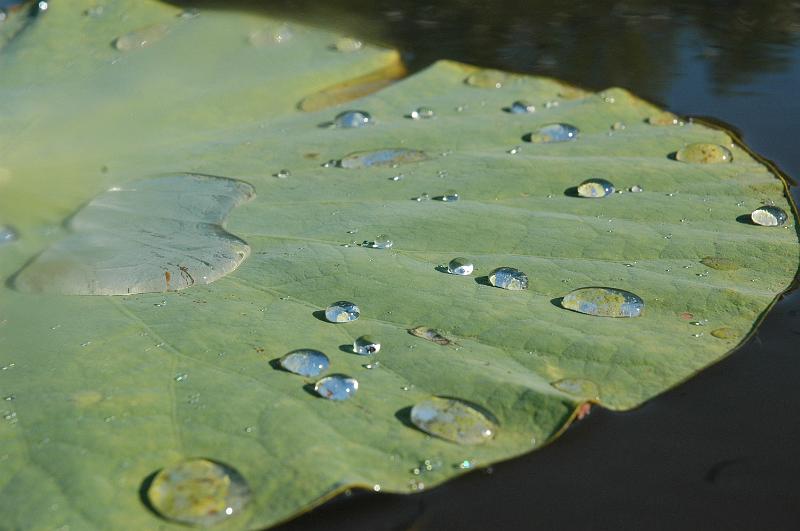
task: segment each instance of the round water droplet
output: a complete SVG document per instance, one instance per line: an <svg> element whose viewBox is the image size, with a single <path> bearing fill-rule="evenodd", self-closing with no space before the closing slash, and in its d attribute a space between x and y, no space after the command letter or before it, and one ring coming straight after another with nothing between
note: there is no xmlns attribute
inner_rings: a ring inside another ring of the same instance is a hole
<svg viewBox="0 0 800 531"><path fill-rule="evenodd" d="M443 202L453 202L458 201L460 197L457 191L453 190L449 190L442 195L434 198Z"/></svg>
<svg viewBox="0 0 800 531"><path fill-rule="evenodd" d="M412 423L421 430L434 436L453 442L461 444L481 444L489 440L494 436L496 429L494 423L481 412L468 404L459 400L437 397L433 397L413 406L410 415Z"/></svg>
<svg viewBox="0 0 800 531"><path fill-rule="evenodd" d="M626 129L626 125L622 122L617 121L619 122L614 122L609 128L613 131L621 131L625 129Z"/></svg>
<svg viewBox="0 0 800 531"><path fill-rule="evenodd" d="M665 111L654 115L652 115L646 119L647 123L657 126L663 126L682 125L682 123L678 117L671 113Z"/></svg>
<svg viewBox="0 0 800 531"><path fill-rule="evenodd" d="M589 198L598 198L605 197L614 193L615 189L614 185L611 182L604 179L595 178L589 179L581 183L577 188L577 192L580 197Z"/></svg>
<svg viewBox="0 0 800 531"><path fill-rule="evenodd" d="M279 362L282 368L292 373L307 377L315 377L326 371L329 367L329 358L323 353L319 351L310 349L298 349L287 354L280 359Z"/></svg>
<svg viewBox="0 0 800 531"><path fill-rule="evenodd" d="M408 117L414 120L427 119L435 118L435 114L434 110L428 107L420 107L408 113Z"/></svg>
<svg viewBox="0 0 800 531"><path fill-rule="evenodd" d="M465 258L461 257L457 257L450 261L447 268L449 273L456 275L464 276L469 275L473 272L474 266L472 262Z"/></svg>
<svg viewBox="0 0 800 531"><path fill-rule="evenodd" d="M360 355L370 355L379 352L381 348L381 344L372 337L373 336L365 335L357 338L353 344L353 351Z"/></svg>
<svg viewBox="0 0 800 531"><path fill-rule="evenodd" d="M465 80L466 84L474 87L483 88L494 88L498 89L508 82L510 78L509 74L498 70L484 69L470 74Z"/></svg>
<svg viewBox="0 0 800 531"><path fill-rule="evenodd" d="M630 193L631 192L634 193L638 193L643 192L643 188L642 187L638 185L635 185L629 188Z"/></svg>
<svg viewBox="0 0 800 531"><path fill-rule="evenodd" d="M599 399L599 388L595 382L586 379L572 378L565 378L552 383L553 387L562 391L580 398L593 399Z"/></svg>
<svg viewBox="0 0 800 531"><path fill-rule="evenodd" d="M345 301L337 301L326 308L325 312L325 316L328 321L334 323L341 323L354 321L358 319L360 315L360 311L358 306L351 302Z"/></svg>
<svg viewBox="0 0 800 531"><path fill-rule="evenodd" d="M364 111L356 110L350 110L339 113L332 122L334 127L346 129L347 128L358 128L374 124L370 114Z"/></svg>
<svg viewBox="0 0 800 531"><path fill-rule="evenodd" d="M284 179L290 176L291 176L291 174L290 170L286 169L282 169L272 175L275 177L279 178Z"/></svg>
<svg viewBox="0 0 800 531"><path fill-rule="evenodd" d="M764 205L753 211L750 216L752 221L757 225L766 226L780 226L786 223L788 217L785 211L778 207L769 205Z"/></svg>
<svg viewBox="0 0 800 531"><path fill-rule="evenodd" d="M452 342L438 331L438 330L425 326L420 326L407 330L410 334L415 336L438 344L444 346L450 345Z"/></svg>
<svg viewBox="0 0 800 531"><path fill-rule="evenodd" d="M510 290L525 290L528 286L528 278L526 274L514 268L508 267L501 267L496 269L495 269L489 274L488 279L491 285L500 288Z"/></svg>
<svg viewBox="0 0 800 531"><path fill-rule="evenodd" d="M506 153L514 155L520 153L521 151L521 146L515 146L506 151Z"/></svg>
<svg viewBox="0 0 800 531"><path fill-rule="evenodd" d="M521 101L519 100L512 103L510 107L508 107L508 112L515 114L524 114L531 113L535 111L535 106L527 101Z"/></svg>
<svg viewBox="0 0 800 531"><path fill-rule="evenodd" d="M727 148L717 144L705 143L693 143L685 146L675 153L675 159L682 162L693 163L707 164L720 163L727 163L732 161L732 154Z"/></svg>
<svg viewBox="0 0 800 531"><path fill-rule="evenodd" d="M4 244L12 243L18 239L18 234L14 227L7 225L0 225L0 247Z"/></svg>
<svg viewBox="0 0 800 531"><path fill-rule="evenodd" d="M428 156L423 152L418 150L403 148L392 148L388 149L383 149L351 153L334 164L340 167L350 169L370 167L389 166L393 167L402 164L413 163L428 160Z"/></svg>
<svg viewBox="0 0 800 531"><path fill-rule="evenodd" d="M393 246L393 242L388 235L380 234L373 241L365 240L362 244L362 246L377 249L388 249Z"/></svg>
<svg viewBox="0 0 800 531"><path fill-rule="evenodd" d="M333 46L336 51L348 53L357 51L362 49L363 45L362 41L351 37L341 37L336 40Z"/></svg>
<svg viewBox="0 0 800 531"><path fill-rule="evenodd" d="M632 293L621 289L602 287L588 287L574 290L563 297L561 304L563 308L590 315L609 317L635 317L640 316L644 308L643 299Z"/></svg>
<svg viewBox="0 0 800 531"><path fill-rule="evenodd" d="M412 199L418 202L421 202L429 200L430 198L429 194L425 193L423 193L418 196L413 198Z"/></svg>
<svg viewBox="0 0 800 531"><path fill-rule="evenodd" d="M223 464L204 459L189 459L171 467L164 468L155 475L147 491L148 498L153 508L161 515L170 520L186 524L205 526L214 525L240 512L250 502L251 492L244 478L233 468Z"/></svg>
<svg viewBox="0 0 800 531"><path fill-rule="evenodd" d="M338 374L323 378L316 383L314 389L316 393L325 398L332 400L345 400L353 396L358 389L359 384L356 379L343 375Z"/></svg>
<svg viewBox="0 0 800 531"><path fill-rule="evenodd" d="M579 133L579 129L573 125L562 123L555 123L542 126L537 130L524 136L523 139L528 142L540 144L549 143L555 143L569 141L576 139Z"/></svg>

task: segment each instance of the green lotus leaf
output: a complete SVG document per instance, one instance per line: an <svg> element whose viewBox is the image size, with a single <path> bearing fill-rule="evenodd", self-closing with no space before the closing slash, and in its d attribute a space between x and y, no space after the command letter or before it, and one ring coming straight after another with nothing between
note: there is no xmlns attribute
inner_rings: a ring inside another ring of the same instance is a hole
<svg viewBox="0 0 800 531"><path fill-rule="evenodd" d="M87 13L94 1L56 4L9 38L0 52L0 225L14 225L20 240L0 244L0 381L4 420L0 421L0 511L8 528L137 529L180 528L147 506L147 487L157 471L158 506L168 513L211 506L217 519L228 506L167 491L177 481L236 499L237 510L222 528L251 529L273 526L353 486L401 494L431 487L472 469L525 453L554 440L587 400L618 410L633 408L719 360L746 339L798 270L797 217L778 174L724 131L697 122L655 119L662 111L619 88L591 94L549 79L489 72L446 61L366 96L402 71L396 53L367 46L347 53L335 50L336 35L241 13L205 11L190 17L157 2L119 0ZM342 374L359 380L349 399L329 401L314 393L314 380L282 370L275 360L298 348L323 351L331 362L327 375ZM429 436L412 422L412 406L456 403L494 428L481 444L457 444L461 436L442 427ZM612 287L642 298L645 310L631 318L601 317L564 309L559 299L583 287ZM71 295L62 286L110 276L116 286L126 266L160 280L137 295ZM211 258L229 243L249 245L250 256L203 282L195 281L199 266L221 267ZM714 144L730 151L732 160L714 165L676 160L676 152L689 144ZM748 222L750 211L769 203L790 213L785 225L765 228ZM524 272L527 290L498 289L485 278L500 266ZM347 108L367 111L375 123L354 129L321 127ZM337 324L325 321L323 309L335 301L352 301L360 308L358 320ZM606 179L620 192L593 198L578 197L574 188L588 179ZM381 343L380 351L368 357L351 352L354 339L366 335ZM446 265L457 256L475 265L472 275L448 274ZM549 124L574 125L578 135L556 143L558 130ZM532 103L536 111L517 114L504 111L517 99ZM146 189L115 203L108 194L137 187ZM424 105L435 116L417 120L406 116ZM42 260L75 258L43 271ZM33 274L39 282L34 293L23 285ZM164 175L186 176L164 187Z"/></svg>

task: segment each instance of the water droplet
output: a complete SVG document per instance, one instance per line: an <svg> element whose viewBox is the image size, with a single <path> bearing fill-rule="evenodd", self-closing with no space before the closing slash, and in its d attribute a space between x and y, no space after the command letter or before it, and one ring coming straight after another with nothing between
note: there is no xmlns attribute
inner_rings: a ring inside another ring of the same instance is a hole
<svg viewBox="0 0 800 531"><path fill-rule="evenodd" d="M457 191L453 190L449 190L442 195L435 197L435 199L444 202L454 202L459 200L459 195Z"/></svg>
<svg viewBox="0 0 800 531"><path fill-rule="evenodd" d="M451 341L443 335L437 330L429 327L419 326L408 330L411 335L430 341L443 346L451 344Z"/></svg>
<svg viewBox="0 0 800 531"><path fill-rule="evenodd" d="M430 197L428 193L423 193L418 196L413 198L412 199L418 202L421 202L426 201L430 199Z"/></svg>
<svg viewBox="0 0 800 531"><path fill-rule="evenodd" d="M435 113L434 110L428 107L420 107L408 113L407 117L413 119L413 120L430 119L435 117Z"/></svg>
<svg viewBox="0 0 800 531"><path fill-rule="evenodd" d="M657 126L664 126L683 125L683 124L678 117L671 113L665 111L652 115L646 119L647 123Z"/></svg>
<svg viewBox="0 0 800 531"><path fill-rule="evenodd" d="M739 269L741 267L734 261L726 258L718 257L709 257L711 256L702 258L700 261L702 264L717 270L728 271Z"/></svg>
<svg viewBox="0 0 800 531"><path fill-rule="evenodd" d="M326 308L325 312L325 316L328 321L334 323L341 323L354 321L358 319L360 315L360 310L358 306L351 302L345 301L337 301Z"/></svg>
<svg viewBox="0 0 800 531"><path fill-rule="evenodd" d="M373 240L365 240L361 246L376 249L388 249L393 246L393 242L388 235L380 234Z"/></svg>
<svg viewBox="0 0 800 531"><path fill-rule="evenodd" d="M494 88L499 89L510 80L509 74L501 71L489 69L484 69L470 74L465 80L466 84L474 87L483 88Z"/></svg>
<svg viewBox="0 0 800 531"><path fill-rule="evenodd" d="M291 174L290 170L286 169L282 169L277 172L273 174L273 176L279 178L284 179L290 176L291 176Z"/></svg>
<svg viewBox="0 0 800 531"><path fill-rule="evenodd" d="M362 49L363 45L362 41L351 37L339 37L336 41L332 47L337 51L347 53L354 52Z"/></svg>
<svg viewBox="0 0 800 531"><path fill-rule="evenodd" d="M786 223L788 217L785 211L778 207L769 205L763 205L751 213L750 217L755 224L763 226L780 226Z"/></svg>
<svg viewBox="0 0 800 531"><path fill-rule="evenodd" d="M381 344L372 337L373 336L365 335L357 338L353 344L353 351L360 355L370 355L379 352L381 348Z"/></svg>
<svg viewBox="0 0 800 531"><path fill-rule="evenodd" d="M578 288L564 296L561 302L562 307L571 310L590 315L609 317L635 317L640 316L644 308L643 299L632 293L621 289L602 287Z"/></svg>
<svg viewBox="0 0 800 531"><path fill-rule="evenodd" d="M521 101L519 100L512 103L510 107L507 108L508 112L515 114L525 114L535 112L535 106L527 101Z"/></svg>
<svg viewBox="0 0 800 531"><path fill-rule="evenodd" d="M145 27L119 37L113 41L114 47L120 51L129 51L148 46L164 38L167 34L169 30L168 26L164 24L156 24L151 26Z"/></svg>
<svg viewBox="0 0 800 531"><path fill-rule="evenodd" d="M732 339L737 337L737 333L734 329L727 327L722 327L712 331L711 334L713 336L720 339Z"/></svg>
<svg viewBox="0 0 800 531"><path fill-rule="evenodd" d="M579 133L579 129L573 125L562 123L555 123L542 126L537 130L524 136L523 139L528 142L539 144L564 142L576 139Z"/></svg>
<svg viewBox="0 0 800 531"><path fill-rule="evenodd" d="M357 390L359 385L356 379L343 375L338 374L323 378L315 384L314 389L320 396L332 400L344 400L349 398L354 395Z"/></svg>
<svg viewBox="0 0 800 531"><path fill-rule="evenodd" d="M389 180L393 181L394 182L400 181L404 176L403 174L399 174L389 178Z"/></svg>
<svg viewBox="0 0 800 531"><path fill-rule="evenodd" d="M5 401L12 401L16 399L15 395L11 394L7 395L4 398Z"/></svg>
<svg viewBox="0 0 800 531"><path fill-rule="evenodd" d="M638 193L643 192L643 188L642 187L638 185L635 185L629 188L630 193L631 192L634 193Z"/></svg>
<svg viewBox="0 0 800 531"><path fill-rule="evenodd" d="M626 129L626 125L622 122L617 121L619 122L614 122L609 128L613 131L621 131Z"/></svg>
<svg viewBox="0 0 800 531"><path fill-rule="evenodd" d="M338 161L337 165L342 168L350 169L371 167L390 166L424 161L430 158L423 152L418 150L403 148L391 148L371 151L355 152L348 155Z"/></svg>
<svg viewBox="0 0 800 531"><path fill-rule="evenodd" d="M338 113L331 124L331 125L337 128L347 129L350 128L357 128L372 125L374 122L370 114L364 111L356 110L349 110Z"/></svg>
<svg viewBox="0 0 800 531"><path fill-rule="evenodd" d="M164 468L155 475L147 491L147 496L154 509L165 518L178 522L201 526L210 526L218 523L241 511L249 502L251 497L250 489L243 477L233 468L223 464L204 459L195 458L186 460L170 467Z"/></svg>
<svg viewBox="0 0 800 531"><path fill-rule="evenodd" d="M614 185L609 181L604 179L594 178L583 181L577 188L577 192L580 197L589 198L598 198L605 197L614 193Z"/></svg>
<svg viewBox="0 0 800 531"><path fill-rule="evenodd" d="M12 411L8 411L4 414L3 418L8 422L12 424L13 424L17 423L18 419L17 417L17 413Z"/></svg>
<svg viewBox="0 0 800 531"><path fill-rule="evenodd" d="M293 38L294 33L290 26L286 24L282 24L276 28L272 27L267 27L251 32L248 37L248 42L255 47L263 47L278 44L282 44L287 42Z"/></svg>
<svg viewBox="0 0 800 531"><path fill-rule="evenodd" d="M693 143L687 145L680 149L675 153L675 159L682 162L707 164L712 163L726 163L732 161L732 154L728 149L720 145L708 143Z"/></svg>
<svg viewBox="0 0 800 531"><path fill-rule="evenodd" d="M559 106L560 102L556 100L549 100L551 101L546 101L543 106L547 109L554 108Z"/></svg>
<svg viewBox="0 0 800 531"><path fill-rule="evenodd" d="M525 290L528 286L528 278L526 274L514 268L508 267L502 267L494 269L489 275L488 279L491 285L500 288L510 290Z"/></svg>
<svg viewBox="0 0 800 531"><path fill-rule="evenodd" d="M514 155L520 153L521 151L522 146L518 146L515 146L510 149L506 151L506 153Z"/></svg>
<svg viewBox="0 0 800 531"><path fill-rule="evenodd" d="M323 353L319 351L311 349L299 349L288 353L279 360L281 367L289 372L306 377L317 377L329 368L329 358Z"/></svg>
<svg viewBox="0 0 800 531"><path fill-rule="evenodd" d="M7 225L0 225L0 246L16 241L18 238L18 234L14 227Z"/></svg>
<svg viewBox="0 0 800 531"><path fill-rule="evenodd" d="M185 373L181 373L177 375L176 375L174 379L177 382L186 382L188 379L189 375Z"/></svg>
<svg viewBox="0 0 800 531"><path fill-rule="evenodd" d="M464 460L457 465L458 468L461 469L467 470L473 468L473 464L470 460L466 459L468 460Z"/></svg>
<svg viewBox="0 0 800 531"><path fill-rule="evenodd" d="M413 406L410 415L412 423L421 430L431 435L453 442L461 444L480 444L486 442L494 436L496 428L493 422L477 409L462 401L448 398L433 397Z"/></svg>
<svg viewBox="0 0 800 531"><path fill-rule="evenodd" d="M465 258L461 257L457 257L450 261L447 267L448 272L455 275L459 275L464 276L469 275L474 271L474 266L472 262Z"/></svg>
<svg viewBox="0 0 800 531"><path fill-rule="evenodd" d="M553 387L569 394L582 398L599 400L600 393L598 385L594 382L590 380L577 378L565 378L552 383Z"/></svg>

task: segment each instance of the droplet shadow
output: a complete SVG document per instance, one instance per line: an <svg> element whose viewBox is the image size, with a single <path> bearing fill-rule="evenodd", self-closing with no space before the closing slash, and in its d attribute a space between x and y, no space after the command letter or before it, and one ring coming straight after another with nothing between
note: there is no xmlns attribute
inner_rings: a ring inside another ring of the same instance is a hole
<svg viewBox="0 0 800 531"><path fill-rule="evenodd" d="M560 309L564 309L562 305L562 302L564 297L557 297L550 300L550 303Z"/></svg>
<svg viewBox="0 0 800 531"><path fill-rule="evenodd" d="M327 319L326 319L324 310L317 310L312 313L313 317L322 322L331 324L330 323Z"/></svg>
<svg viewBox="0 0 800 531"><path fill-rule="evenodd" d="M315 390L315 384L311 383L306 383L308 384L303 385L302 389L307 393L316 398L320 396L319 395Z"/></svg>
<svg viewBox="0 0 800 531"><path fill-rule="evenodd" d="M396 411L395 418L399 420L402 424L417 431L424 433L416 426L411 422L411 414L412 406L406 406Z"/></svg>
<svg viewBox="0 0 800 531"><path fill-rule="evenodd" d="M441 265L437 265L434 269L439 272L442 273L446 274L450 274L450 273L447 267L443 265L439 264Z"/></svg>
<svg viewBox="0 0 800 531"><path fill-rule="evenodd" d="M564 192L564 195L570 197L575 197L579 198L581 197L578 193L578 188L576 187L569 187L571 188L567 188Z"/></svg>
<svg viewBox="0 0 800 531"><path fill-rule="evenodd" d="M155 508L152 504L148 496L148 492L155 478L161 470L161 468L148 475L141 483L138 493L140 501L145 507L160 518L164 518Z"/></svg>
<svg viewBox="0 0 800 531"><path fill-rule="evenodd" d="M350 354L356 354L353 350L353 345L351 344L343 344L338 347L340 351Z"/></svg>
<svg viewBox="0 0 800 531"><path fill-rule="evenodd" d="M533 142L532 137L533 139L533 133L529 133L531 132L525 134L520 138L525 142L533 143L531 142Z"/></svg>
<svg viewBox="0 0 800 531"><path fill-rule="evenodd" d="M474 279L476 283L482 285L486 286L493 287L489 280L489 277L484 275L484 276L477 277Z"/></svg>
<svg viewBox="0 0 800 531"><path fill-rule="evenodd" d="M678 161L677 156L677 151L673 151L667 155L667 157L669 160Z"/></svg>
<svg viewBox="0 0 800 531"><path fill-rule="evenodd" d="M280 362L280 358L275 358L273 359L268 361L268 363L273 369L278 370L285 371L285 369L281 366Z"/></svg>
<svg viewBox="0 0 800 531"><path fill-rule="evenodd" d="M744 214L736 217L736 221L739 223L745 224L746 225L757 226L757 224L753 222L751 216L748 214Z"/></svg>

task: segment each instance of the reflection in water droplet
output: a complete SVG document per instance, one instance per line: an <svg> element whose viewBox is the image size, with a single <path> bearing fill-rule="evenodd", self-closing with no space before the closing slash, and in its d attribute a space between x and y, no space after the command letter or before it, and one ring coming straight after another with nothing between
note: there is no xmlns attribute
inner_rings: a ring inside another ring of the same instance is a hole
<svg viewBox="0 0 800 531"><path fill-rule="evenodd" d="M263 47L275 44L280 44L285 43L293 38L294 33L290 26L286 24L283 24L276 28L272 27L267 27L251 32L248 37L248 42L255 47Z"/></svg>
<svg viewBox="0 0 800 531"><path fill-rule="evenodd" d="M357 390L359 385L356 379L343 375L336 374L323 378L316 383L314 389L320 396L332 400L344 400L349 398L354 395Z"/></svg>
<svg viewBox="0 0 800 531"><path fill-rule="evenodd" d="M635 317L640 316L644 308L643 299L632 293L621 289L602 287L588 287L576 289L565 296L561 302L561 306L567 309L590 315L609 317Z"/></svg>
<svg viewBox="0 0 800 531"><path fill-rule="evenodd" d="M388 235L380 234L373 241L365 240L362 244L363 247L378 249L388 249L393 246L393 242Z"/></svg>
<svg viewBox="0 0 800 531"><path fill-rule="evenodd" d="M491 285L500 288L510 290L525 290L528 286L528 278L526 274L514 268L508 267L502 267L494 269L489 275L488 279Z"/></svg>
<svg viewBox="0 0 800 531"><path fill-rule="evenodd" d="M428 107L420 107L410 112L407 116L408 117L414 120L428 119L436 117L434 110Z"/></svg>
<svg viewBox="0 0 800 531"><path fill-rule="evenodd" d="M288 177L292 175L291 174L290 170L286 169L282 169L272 175L275 177L283 179Z"/></svg>
<svg viewBox="0 0 800 531"><path fill-rule="evenodd" d="M484 69L469 75L465 80L466 84L474 87L483 88L500 88L510 80L509 74L498 70Z"/></svg>
<svg viewBox="0 0 800 531"><path fill-rule="evenodd" d="M164 38L167 34L169 30L168 26L164 24L158 24L146 27L121 36L114 40L114 47L120 51L130 51L136 49L145 47Z"/></svg>
<svg viewBox="0 0 800 531"><path fill-rule="evenodd" d="M523 140L533 143L541 144L546 143L555 143L569 141L576 139L579 133L579 129L573 125L562 123L555 123L542 126L536 131L524 136Z"/></svg>
<svg viewBox="0 0 800 531"><path fill-rule="evenodd" d="M351 153L340 160L337 165L342 168L350 169L370 167L387 166L418 162L428 160L428 156L423 152L418 150L402 148L392 148L390 149L384 149Z"/></svg>
<svg viewBox="0 0 800 531"><path fill-rule="evenodd" d="M442 195L435 198L436 199L443 202L454 202L459 200L459 195L457 191L453 190L449 190Z"/></svg>
<svg viewBox="0 0 800 531"><path fill-rule="evenodd" d="M410 334L415 336L435 343L444 346L451 344L451 341L435 329L423 326L419 326L408 330Z"/></svg>
<svg viewBox="0 0 800 531"><path fill-rule="evenodd" d="M614 193L615 189L614 185L609 181L604 179L594 178L593 179L589 179L581 183L577 188L578 195L585 198L598 198L605 197Z"/></svg>
<svg viewBox="0 0 800 531"><path fill-rule="evenodd" d="M360 315L360 310L358 306L351 302L347 301L337 301L326 308L325 312L325 316L328 321L334 323L341 323L354 321L358 319Z"/></svg>
<svg viewBox="0 0 800 531"><path fill-rule="evenodd" d="M4 244L12 243L18 239L18 234L14 227L7 225L0 225L0 247Z"/></svg>
<svg viewBox="0 0 800 531"><path fill-rule="evenodd" d="M572 378L565 378L552 383L553 387L569 394L582 398L599 400L599 388L595 382L586 379Z"/></svg>
<svg viewBox="0 0 800 531"><path fill-rule="evenodd" d="M449 273L456 275L464 276L469 275L473 272L474 266L472 262L465 258L461 257L457 257L450 261L447 268Z"/></svg>
<svg viewBox="0 0 800 531"><path fill-rule="evenodd" d="M519 101L519 100L512 103L510 107L508 107L508 112L515 114L524 114L531 113L535 111L535 106L527 101Z"/></svg>
<svg viewBox="0 0 800 531"><path fill-rule="evenodd" d="M333 47L336 51L348 53L357 51L362 49L363 45L362 41L351 37L341 37L336 40Z"/></svg>
<svg viewBox="0 0 800 531"><path fill-rule="evenodd" d="M780 226L786 223L788 217L785 211L778 207L770 205L763 205L751 213L750 217L755 224L763 226Z"/></svg>
<svg viewBox="0 0 800 531"><path fill-rule="evenodd" d="M732 339L737 337L737 333L734 329L727 327L722 327L712 331L711 334L713 336L720 339Z"/></svg>
<svg viewBox="0 0 800 531"><path fill-rule="evenodd" d="M432 397L412 407L410 415L412 423L421 430L434 436L453 442L461 444L481 444L489 440L494 436L496 429L494 423L481 412L468 404L459 400L439 397Z"/></svg>
<svg viewBox="0 0 800 531"><path fill-rule="evenodd" d="M233 468L223 464L204 459L189 459L174 466L165 468L156 474L147 491L147 497L153 508L161 515L170 520L186 524L205 526L214 525L240 512L250 502L251 492L244 478Z"/></svg>
<svg viewBox="0 0 800 531"><path fill-rule="evenodd" d="M360 355L370 355L379 352L381 348L381 344L372 337L373 336L365 335L357 338L353 344L353 351Z"/></svg>
<svg viewBox="0 0 800 531"><path fill-rule="evenodd" d="M682 162L693 163L707 164L720 163L727 163L732 161L732 154L728 149L720 145L708 143L694 143L686 145L675 153L675 159Z"/></svg>
<svg viewBox="0 0 800 531"><path fill-rule="evenodd" d="M717 270L728 271L739 269L741 267L734 261L726 258L718 257L710 257L705 257L699 261L709 267Z"/></svg>
<svg viewBox="0 0 800 531"><path fill-rule="evenodd" d="M281 367L290 372L299 375L307 377L315 377L326 371L329 367L329 358L323 353L319 351L311 349L298 349L283 356L279 361Z"/></svg>
<svg viewBox="0 0 800 531"><path fill-rule="evenodd" d="M333 120L332 125L337 128L342 128L342 129L363 127L374 123L370 114L364 111L356 110L349 110L339 113Z"/></svg>

